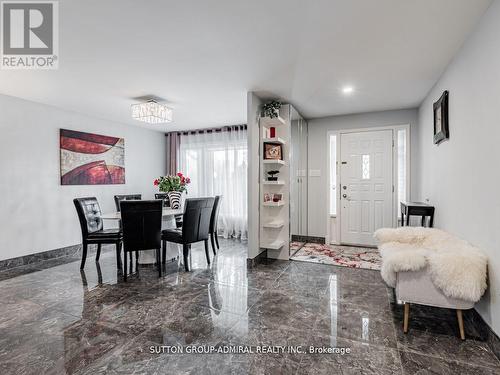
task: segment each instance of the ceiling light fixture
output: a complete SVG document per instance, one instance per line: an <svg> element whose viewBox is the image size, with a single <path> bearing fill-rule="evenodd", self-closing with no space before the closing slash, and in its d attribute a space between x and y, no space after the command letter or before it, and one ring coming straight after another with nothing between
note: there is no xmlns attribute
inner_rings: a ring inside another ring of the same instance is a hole
<svg viewBox="0 0 500 375"><path fill-rule="evenodd" d="M145 102L131 105L131 114L134 119L152 124L167 123L172 121L172 117L173 113L172 109L163 104L158 103L156 100L152 99Z"/></svg>
<svg viewBox="0 0 500 375"><path fill-rule="evenodd" d="M349 95L353 93L354 91L354 87L350 86L344 86L342 89L342 93L346 95Z"/></svg>

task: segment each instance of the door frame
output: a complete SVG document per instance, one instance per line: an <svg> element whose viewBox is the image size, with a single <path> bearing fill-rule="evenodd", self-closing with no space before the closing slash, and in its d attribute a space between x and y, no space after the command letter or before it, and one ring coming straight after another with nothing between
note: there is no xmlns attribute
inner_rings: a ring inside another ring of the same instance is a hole
<svg viewBox="0 0 500 375"><path fill-rule="evenodd" d="M327 131L326 143L327 151L327 207L326 242L329 245L331 236L331 218L336 216L336 231L335 236L337 245L342 245L341 230L340 194L336 194L337 206L337 211L335 216L330 215L329 209L330 207L330 177L331 164L330 153L330 136L336 135L336 177L337 192L341 191L341 179L339 163L341 152L341 138L342 134L389 130L393 130L393 153L392 184L394 187L394 191L392 195L393 205L393 214L392 223L393 227L397 226L399 218L398 199L398 191L399 185L397 176L398 170L398 143L397 130L406 130L406 200L409 200L411 195L411 129L410 124L403 124L399 125L393 125L372 127L334 130Z"/></svg>

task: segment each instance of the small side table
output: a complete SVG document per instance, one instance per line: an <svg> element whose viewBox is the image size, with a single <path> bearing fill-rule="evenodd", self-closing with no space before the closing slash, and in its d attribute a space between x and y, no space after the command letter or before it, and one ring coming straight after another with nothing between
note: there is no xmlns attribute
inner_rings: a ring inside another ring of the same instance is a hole
<svg viewBox="0 0 500 375"><path fill-rule="evenodd" d="M429 217L429 227L433 227L433 223L434 217L435 207L421 202L401 202L401 225L404 226L405 224L405 214L406 216L406 226L409 226L410 222L410 216L421 216L421 223L424 228L426 223L426 218Z"/></svg>

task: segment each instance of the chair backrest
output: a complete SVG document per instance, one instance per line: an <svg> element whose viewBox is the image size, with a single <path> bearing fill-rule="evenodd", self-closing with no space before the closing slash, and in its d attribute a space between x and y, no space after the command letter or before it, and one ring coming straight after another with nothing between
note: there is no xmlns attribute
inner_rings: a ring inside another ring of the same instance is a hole
<svg viewBox="0 0 500 375"><path fill-rule="evenodd" d="M217 230L218 216L219 216L220 206L222 200L222 196L220 194L219 196L215 196L213 209L212 212L210 221L209 232L214 234Z"/></svg>
<svg viewBox="0 0 500 375"><path fill-rule="evenodd" d="M140 200L142 199L142 195L140 194L131 194L129 195L115 195L114 198L117 211L119 212L121 211L120 204L122 201L127 200Z"/></svg>
<svg viewBox="0 0 500 375"><path fill-rule="evenodd" d="M208 239L210 220L214 203L214 198L193 198L185 200L185 210L183 216L182 236L185 243L192 243Z"/></svg>
<svg viewBox="0 0 500 375"><path fill-rule="evenodd" d="M156 249L161 249L161 243L162 206L162 201L158 200L125 200L121 202L121 218L123 230L123 241L125 251L130 251Z"/></svg>
<svg viewBox="0 0 500 375"><path fill-rule="evenodd" d="M169 193L156 193L155 195L155 199L159 199L163 200L164 206L167 207L170 205L168 194Z"/></svg>
<svg viewBox="0 0 500 375"><path fill-rule="evenodd" d="M97 200L95 197L86 197L84 198L76 198L73 200L78 216L80 224L83 238L89 235L88 234L96 232L103 229L103 224L101 216L101 210Z"/></svg>

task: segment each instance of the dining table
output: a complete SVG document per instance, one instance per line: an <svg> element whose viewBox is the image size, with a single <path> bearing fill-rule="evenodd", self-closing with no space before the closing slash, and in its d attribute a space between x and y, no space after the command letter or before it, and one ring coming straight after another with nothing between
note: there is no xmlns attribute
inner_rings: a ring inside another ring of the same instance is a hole
<svg viewBox="0 0 500 375"><path fill-rule="evenodd" d="M175 209L168 207L164 207L162 213L162 229L176 228L175 216L184 214L184 208L182 207ZM156 261L155 249L142 251L139 259L139 264L154 264ZM112 212L110 213L106 213L101 215L101 219L109 222L112 227L116 227L117 226L110 223L116 222L116 225L121 218L121 212ZM179 245L173 243L167 242L167 261L173 259L177 257L179 253Z"/></svg>

